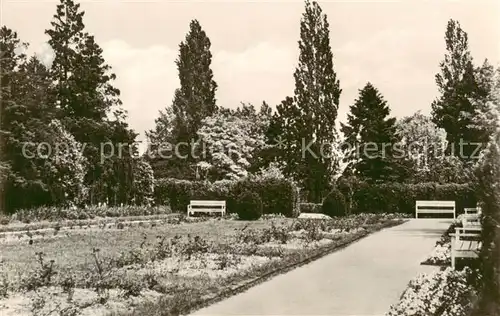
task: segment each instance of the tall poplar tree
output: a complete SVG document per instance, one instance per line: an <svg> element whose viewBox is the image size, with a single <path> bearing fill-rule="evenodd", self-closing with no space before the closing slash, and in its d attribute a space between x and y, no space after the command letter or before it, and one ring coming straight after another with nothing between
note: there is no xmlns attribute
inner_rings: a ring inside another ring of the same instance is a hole
<svg viewBox="0 0 500 316"><path fill-rule="evenodd" d="M210 116L216 111L216 103L215 94L217 85L213 78L213 72L211 68L212 55L210 51L211 43L208 37L197 20L192 20L190 24L190 29L184 41L179 44L179 54L176 64L179 72L180 88L175 91L173 103L173 112L175 116L174 135L177 141L185 141L189 142L193 139L196 139L196 133L201 126L201 122L205 117Z"/></svg>
<svg viewBox="0 0 500 316"><path fill-rule="evenodd" d="M341 89L333 65L333 55L331 50L329 34L329 24L326 16L317 2L305 1L305 10L300 21L299 62L294 74L295 82L294 98L288 96L277 108L277 113L273 118L274 122L270 125L275 131L280 129L279 137L282 141L281 158L286 166L284 172L294 177L308 193L308 200L319 202L327 190L337 163L332 146L337 141L336 122Z"/></svg>
<svg viewBox="0 0 500 316"><path fill-rule="evenodd" d="M195 176L195 161L190 155L192 148L183 145L178 147L178 153L186 158L176 157L175 145L182 143L192 145L199 139L197 134L203 119L214 114L217 110L215 94L217 85L213 78L213 72L211 68L212 56L210 51L211 43L207 35L197 20L192 20L189 25L190 29L185 38L179 45L179 54L176 63L179 75L180 87L175 90L172 106L160 113L160 117L156 121L156 127L148 133L148 139L155 143L150 145L154 157L149 157L155 176L191 179ZM154 152L166 148L161 156Z"/></svg>
<svg viewBox="0 0 500 316"><path fill-rule="evenodd" d="M464 162L470 161L477 148L477 143L487 142L484 132L472 127L473 119L477 109L476 100L484 98L488 92L477 81L477 76L482 74L473 66L473 59L468 48L468 35L461 27L459 21L449 20L445 34L446 50L445 58L440 64L441 71L436 76L436 80L441 96L432 103L432 120L440 127L446 129L449 146L448 150L454 155L459 157Z"/></svg>

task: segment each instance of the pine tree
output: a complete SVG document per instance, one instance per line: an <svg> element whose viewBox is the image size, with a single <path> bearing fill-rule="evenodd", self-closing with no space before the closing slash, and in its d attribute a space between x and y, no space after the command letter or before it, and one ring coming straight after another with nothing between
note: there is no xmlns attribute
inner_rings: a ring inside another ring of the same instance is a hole
<svg viewBox="0 0 500 316"><path fill-rule="evenodd" d="M320 201L328 187L337 164L333 152L332 144L337 140L337 136L335 124L341 90L339 86L339 81L333 68L333 57L330 45L328 19L316 1L306 2L300 25L299 56L299 63L294 73L295 83L294 98L288 97L277 107L277 114L273 119L280 121L271 124L274 130L278 127L282 132L280 137L283 141L282 159L286 166L284 170L285 174L294 177L309 193L309 201Z"/></svg>
<svg viewBox="0 0 500 316"><path fill-rule="evenodd" d="M346 159L349 163L347 169L347 173L355 174L368 181L373 182L377 182L393 180L400 176L400 172L398 162L394 157L394 153L395 145L399 140L396 133L396 118L389 117L390 113L389 107L381 94L371 83L367 83L364 88L360 90L359 96L351 107L348 116L347 124L341 124L341 129L345 137L349 152L346 153Z"/></svg>
<svg viewBox="0 0 500 316"><path fill-rule="evenodd" d="M477 147L476 143L481 143L486 141L483 133L471 127L476 108L474 100L484 97L485 91L477 84L476 79L477 71L473 64L473 60L468 47L468 36L457 21L450 20L447 25L445 36L446 48L447 52L444 59L440 64L441 72L436 75L436 80L441 96L432 103L432 116L433 120L439 127L444 128L447 134L449 145L448 149L453 155L457 156L464 161L469 161Z"/></svg>
<svg viewBox="0 0 500 316"><path fill-rule="evenodd" d="M55 57L50 70L53 86L51 90L51 102L57 106L59 116L66 127L78 142L85 144L84 154L89 162L89 167L86 177L86 182L90 187L90 202L95 203L105 200L109 202L126 202L128 193L133 182L131 172L131 160L132 150L128 148L124 150L121 156L115 155L104 162L101 161L102 156L110 153L101 153L101 145L110 142L114 144L114 149L118 152L118 143L133 144L136 135L125 122L126 114L121 107L120 92L111 82L116 78L102 56L103 51L95 41L94 37L85 31L85 26L83 22L84 12L80 9L80 5L71 0L60 0L50 28L45 33L50 36L49 43L54 51Z"/></svg>

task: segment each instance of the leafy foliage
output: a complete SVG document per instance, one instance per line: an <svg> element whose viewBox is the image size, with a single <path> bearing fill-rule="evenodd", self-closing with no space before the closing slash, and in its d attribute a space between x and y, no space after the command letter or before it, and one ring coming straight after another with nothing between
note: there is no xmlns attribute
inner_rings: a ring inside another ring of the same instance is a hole
<svg viewBox="0 0 500 316"><path fill-rule="evenodd" d="M401 138L400 149L404 152L407 170L406 172L409 176L408 180L413 183L431 182L446 183L464 183L471 180L472 174L465 164L457 157L446 153L446 149L448 145L447 136L445 130L436 126L429 117L418 112L413 115L403 118L397 122L397 134Z"/></svg>
<svg viewBox="0 0 500 316"><path fill-rule="evenodd" d="M239 115L231 116L220 112L203 120L203 125L198 132L198 136L200 140L200 145L205 154L205 147L208 152L198 164L202 172L204 171L210 176L210 180L218 180L225 179L236 180L247 176L250 162L253 158L254 153L262 147L264 143L262 129L255 115L255 112L245 116Z"/></svg>

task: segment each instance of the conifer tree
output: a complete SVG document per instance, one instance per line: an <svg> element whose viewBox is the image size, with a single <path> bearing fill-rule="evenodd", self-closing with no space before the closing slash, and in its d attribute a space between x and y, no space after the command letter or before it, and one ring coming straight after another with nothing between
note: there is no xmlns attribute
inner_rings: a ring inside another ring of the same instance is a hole
<svg viewBox="0 0 500 316"><path fill-rule="evenodd" d="M60 0L50 28L45 32L49 37L49 42L55 54L55 58L50 69L50 73L53 85L51 91L51 103L56 106L60 119L78 142L85 144L84 154L89 163L86 182L90 187L90 203L105 201L127 202L125 195L117 192L129 191L133 182L130 163L133 150L126 145L122 153L113 155L106 162L101 161L103 156L110 157L109 153L100 152L104 144L111 142L114 146L115 154L118 150L118 144L133 144L136 134L129 129L125 120L126 114L121 107L120 91L111 84L116 77L106 63L102 55L103 51L95 41L94 37L85 31L85 26L83 22L84 12L80 9L80 5L71 0ZM120 178L128 174L126 181Z"/></svg>
<svg viewBox="0 0 500 316"><path fill-rule="evenodd" d="M395 153L396 145L399 141L396 131L396 118L389 117L390 113L389 107L381 94L371 83L367 83L364 88L360 90L358 97L350 108L350 112L348 116L347 124L341 124L341 129L344 134L346 142L349 146L345 149L350 151L346 153L346 159L349 163L346 172L357 175L366 180L372 182L378 182L394 180L401 176L401 171L399 165L401 161L395 159Z"/></svg>

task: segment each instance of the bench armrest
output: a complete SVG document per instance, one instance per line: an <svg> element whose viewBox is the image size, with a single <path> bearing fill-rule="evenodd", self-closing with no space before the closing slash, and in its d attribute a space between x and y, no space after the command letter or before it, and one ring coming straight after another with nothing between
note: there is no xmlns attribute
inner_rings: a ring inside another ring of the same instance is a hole
<svg viewBox="0 0 500 316"><path fill-rule="evenodd" d="M460 240L460 237L480 237L481 235L482 228L480 227L456 227L455 230L455 234L451 234L452 239L455 238L457 242L458 241Z"/></svg>
<svg viewBox="0 0 500 316"><path fill-rule="evenodd" d="M469 226L465 227L456 227L455 230L456 233L466 233L467 231L479 233L482 231L482 227L480 226Z"/></svg>

